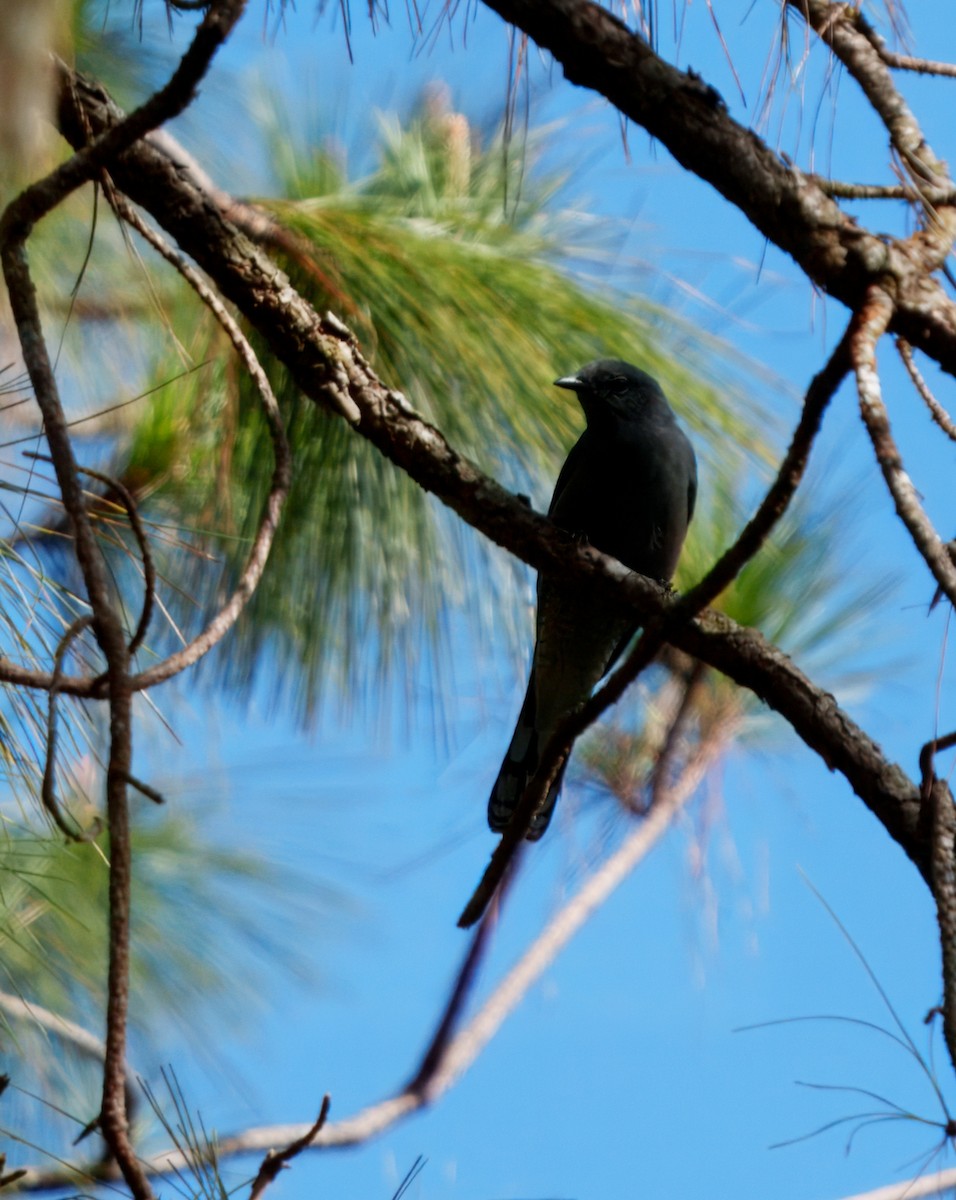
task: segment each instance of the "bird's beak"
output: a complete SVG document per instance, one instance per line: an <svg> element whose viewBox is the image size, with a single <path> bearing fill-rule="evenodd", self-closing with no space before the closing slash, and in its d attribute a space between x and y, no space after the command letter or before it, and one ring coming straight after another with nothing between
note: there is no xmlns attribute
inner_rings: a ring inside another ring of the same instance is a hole
<svg viewBox="0 0 956 1200"><path fill-rule="evenodd" d="M562 377L554 381L554 386L563 388L574 391L579 390L582 386L582 382L577 376Z"/></svg>

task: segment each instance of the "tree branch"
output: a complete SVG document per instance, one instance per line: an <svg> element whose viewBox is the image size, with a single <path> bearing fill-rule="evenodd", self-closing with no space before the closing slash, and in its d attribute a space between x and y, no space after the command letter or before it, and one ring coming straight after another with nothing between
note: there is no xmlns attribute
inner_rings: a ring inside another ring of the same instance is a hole
<svg viewBox="0 0 956 1200"><path fill-rule="evenodd" d="M832 200L814 177L787 163L759 137L730 116L717 92L693 73L680 71L657 54L639 34L631 32L619 19L592 0L484 0L502 19L526 32L561 65L568 80L605 96L619 111L658 139L682 166L712 186L741 211L760 233L791 257L815 285L856 312L875 273L893 278L897 305L891 327L936 360L948 372L956 375L956 306L929 273L946 259L955 218L951 209L945 209L945 229L920 232L907 241L888 240L861 227ZM908 148L911 140L901 124L897 135ZM795 11L802 11L801 0L796 0Z"/></svg>
<svg viewBox="0 0 956 1200"><path fill-rule="evenodd" d="M788 5L803 18L829 47L855 80L889 133L890 140L920 192L925 184L931 187L952 187L946 168L928 146L917 121L898 89L884 59L869 36L870 28L859 12L841 3L833 3L829 0L787 0Z"/></svg>
<svg viewBox="0 0 956 1200"><path fill-rule="evenodd" d="M317 1119L311 1127L300 1137L291 1142L282 1150L278 1152L269 1151L262 1163L251 1187L249 1200L258 1200L269 1186L292 1159L314 1144L317 1137L326 1123L331 1103L330 1095L326 1094L323 1099Z"/></svg>
<svg viewBox="0 0 956 1200"><path fill-rule="evenodd" d="M222 302L197 271L144 221L128 201L110 185L108 189L111 204L119 217L133 228L182 275L213 315L227 335L258 391L273 447L274 463L270 487L248 557L233 592L202 632L178 651L137 676L132 684L137 691L165 681L193 665L220 641L233 626L256 589L266 565L292 481L292 456L278 404L268 378L248 340Z"/></svg>
<svg viewBox="0 0 956 1200"><path fill-rule="evenodd" d="M856 374L861 416L872 443L877 460L899 516L943 593L956 605L956 567L920 502L917 491L903 465L900 453L892 434L876 364L876 344L889 325L892 313L892 300L881 288L875 287L870 290L855 331L852 346L853 363Z"/></svg>
<svg viewBox="0 0 956 1200"><path fill-rule="evenodd" d="M896 347L915 388L926 404L934 421L951 440L956 441L956 423L936 398L922 376L914 361L912 347L902 338L896 338Z"/></svg>
<svg viewBox="0 0 956 1200"><path fill-rule="evenodd" d="M44 421L44 429L65 509L73 530L75 550L92 612L92 626L107 663L106 684L110 710L109 749L106 784L106 803L110 842L108 964L105 1052L100 1130L136 1200L152 1200L152 1189L129 1140L126 1098L125 1059L129 988L131 853L127 790L132 758L132 692L129 681L129 651L119 614L112 603L105 566L99 554L80 484L67 426L44 338L24 244L36 222L102 167L108 158L187 105L214 54L241 14L245 0L212 0L191 44L168 84L126 119L115 124L13 200L0 219L0 258L24 359Z"/></svg>
<svg viewBox="0 0 956 1200"><path fill-rule="evenodd" d="M654 847L695 792L713 762L725 745L730 729L724 727L699 746L673 783L662 789L660 799L613 853L587 878L575 895L556 913L463 1028L445 1041L438 1056L430 1054L438 1039L434 1039L422 1062L433 1059L429 1074L417 1069L410 1083L398 1093L339 1122L327 1122L307 1148L314 1150L350 1147L380 1135L398 1121L431 1104L455 1084L470 1067L531 988L580 929ZM267 1151L272 1147L295 1142L307 1137L314 1127L302 1123L254 1128L216 1139L216 1161L242 1154ZM19 1186L25 1192L49 1191L74 1183L78 1178L91 1181L116 1177L108 1166L88 1169L28 1169ZM144 1163L150 1177L182 1173L193 1165L176 1149L154 1155ZM465 956L460 976L469 971L474 942ZM455 986L449 1006L454 1004ZM444 1024L444 1013L437 1026Z"/></svg>
<svg viewBox="0 0 956 1200"><path fill-rule="evenodd" d="M413 413L402 395L385 387L370 368L348 330L331 313L321 318L293 289L286 275L225 219L184 167L147 139L135 144L109 165L113 178L197 261L282 360L306 395L350 416L359 431L387 457L486 536L536 568L562 572L569 578L597 580L619 602L631 604L642 622L663 611L667 601L658 587L587 547L574 547L547 522L457 454L437 429ZM929 880L930 847L919 821L919 789L839 707L830 694L812 684L787 657L753 630L745 630L720 614L708 612L674 635L674 644L720 670L776 709L830 768L839 770ZM847 234L848 244L827 257L845 231L839 209L798 172L794 173L747 131L706 103L700 82L664 64L642 43L637 52L645 73L632 78L614 66L615 87L627 90L640 114L658 101L663 133L671 129L668 102L695 111L691 126L704 140L699 158L704 175L737 170L734 149L739 138L752 148L744 156L759 167L752 185L773 226L787 225L786 240L795 234L794 220L808 219L803 234L820 250L809 255L837 291L858 296L870 270L895 261L893 250L874 237L858 255L860 230ZM586 63L592 82L602 91L604 75L595 69L602 46L616 65L626 45L641 41L589 0L499 0L515 13L535 10L543 44L573 42L573 13L596 21ZM897 276L897 322L927 327L913 343L956 370L956 311L938 286L906 259ZM62 70L60 129L77 144L123 117L102 89ZM30 685L30 676L22 669L4 663L1 677ZM743 170L734 185L745 211L750 212ZM81 695L87 683L65 679L61 690ZM652 89L642 100L641 83ZM813 195L826 202L818 209Z"/></svg>

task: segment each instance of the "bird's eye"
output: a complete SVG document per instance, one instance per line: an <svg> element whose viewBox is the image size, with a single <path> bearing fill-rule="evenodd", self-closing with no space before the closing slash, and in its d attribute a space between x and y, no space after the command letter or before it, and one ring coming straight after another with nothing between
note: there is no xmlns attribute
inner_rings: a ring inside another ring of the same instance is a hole
<svg viewBox="0 0 956 1200"><path fill-rule="evenodd" d="M628 382L626 378L622 376L609 378L605 386L605 390L610 394L615 395L621 395L627 390Z"/></svg>

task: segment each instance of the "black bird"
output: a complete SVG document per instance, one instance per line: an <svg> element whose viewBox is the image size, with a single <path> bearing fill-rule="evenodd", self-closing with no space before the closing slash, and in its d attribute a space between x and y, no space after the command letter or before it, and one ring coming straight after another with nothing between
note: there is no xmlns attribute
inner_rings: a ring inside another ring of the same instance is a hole
<svg viewBox="0 0 956 1200"><path fill-rule="evenodd" d="M569 534L616 558L632 570L664 584L672 579L695 504L697 487L696 458L658 383L642 370L620 360L602 359L589 363L574 375L555 380L556 386L575 391L586 418L587 427L572 449L558 477L549 511L550 518ZM513 737L487 805L489 827L499 833L506 828L539 761L539 755L562 718L583 703L638 629L633 613L617 610L588 587L543 573L538 578L536 640L528 687ZM527 833L528 841L540 838L548 826L561 785L565 761Z"/></svg>

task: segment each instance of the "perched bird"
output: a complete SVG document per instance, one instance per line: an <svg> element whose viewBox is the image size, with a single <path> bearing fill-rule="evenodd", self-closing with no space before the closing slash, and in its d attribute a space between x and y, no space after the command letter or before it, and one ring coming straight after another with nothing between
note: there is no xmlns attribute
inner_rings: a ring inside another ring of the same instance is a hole
<svg viewBox="0 0 956 1200"><path fill-rule="evenodd" d="M558 477L549 511L550 518L569 534L587 542L637 572L664 584L671 581L695 504L697 486L696 457L657 382L642 370L620 360L602 359L587 364L577 374L557 379L555 385L575 392L586 417L586 429L572 449ZM539 756L561 719L583 703L635 633L638 625L632 612L618 610L586 586L542 572L538 578L536 640L528 687L513 737L491 794L487 811L490 828L499 833L506 828L539 761ZM548 827L567 763L563 763L526 836L537 841Z"/></svg>

